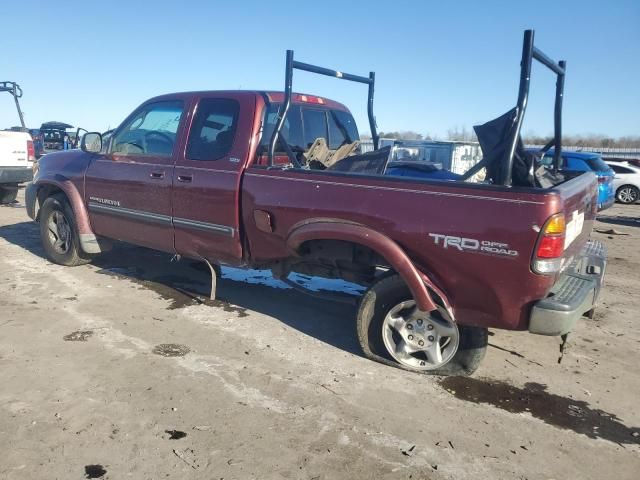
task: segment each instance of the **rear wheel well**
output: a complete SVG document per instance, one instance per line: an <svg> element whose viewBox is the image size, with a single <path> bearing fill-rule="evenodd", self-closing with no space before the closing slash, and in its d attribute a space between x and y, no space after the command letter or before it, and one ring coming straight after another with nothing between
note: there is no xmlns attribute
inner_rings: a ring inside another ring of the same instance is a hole
<svg viewBox="0 0 640 480"><path fill-rule="evenodd" d="M286 275L289 271L328 278L338 278L365 285L372 283L381 270L388 271L391 267L384 257L369 247L355 242L339 240L318 239L304 242L296 250L297 256L287 259L281 274Z"/></svg>

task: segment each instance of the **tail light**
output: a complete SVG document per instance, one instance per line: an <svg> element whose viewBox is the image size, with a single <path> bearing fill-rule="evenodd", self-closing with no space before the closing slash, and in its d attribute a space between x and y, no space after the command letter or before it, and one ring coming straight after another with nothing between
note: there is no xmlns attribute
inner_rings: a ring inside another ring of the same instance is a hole
<svg viewBox="0 0 640 480"><path fill-rule="evenodd" d="M566 225L565 218L563 213L559 213L550 217L545 224L541 231L532 263L532 268L534 272L542 274L548 274L558 272L562 266L562 256L564 252L566 233Z"/></svg>
<svg viewBox="0 0 640 480"><path fill-rule="evenodd" d="M28 161L33 162L35 162L36 158L35 157L35 151L34 144L32 140L27 140L27 151Z"/></svg>

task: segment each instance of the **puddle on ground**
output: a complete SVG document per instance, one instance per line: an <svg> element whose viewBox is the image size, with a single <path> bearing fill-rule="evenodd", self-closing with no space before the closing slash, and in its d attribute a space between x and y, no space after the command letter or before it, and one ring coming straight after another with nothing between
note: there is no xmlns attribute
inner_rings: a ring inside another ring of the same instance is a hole
<svg viewBox="0 0 640 480"><path fill-rule="evenodd" d="M165 431L169 436L169 440L178 440L183 438L187 436L185 432L177 430L165 430Z"/></svg>
<svg viewBox="0 0 640 480"><path fill-rule="evenodd" d="M118 267L102 268L99 273L126 278L145 289L151 290L170 303L166 310L172 310L197 305L204 305L221 308L226 312L235 314L240 318L249 316L245 308L235 306L221 299L212 300L208 298L209 292L203 292L205 286L191 278L185 276L171 275L149 276L143 269L135 267L126 268Z"/></svg>
<svg viewBox="0 0 640 480"><path fill-rule="evenodd" d="M107 472L102 465L88 465L84 467L85 471L85 478L90 479L102 478Z"/></svg>
<svg viewBox="0 0 640 480"><path fill-rule="evenodd" d="M188 346L179 344L161 344L156 346L152 349L152 353L162 356L167 357L180 357L184 356L191 351Z"/></svg>
<svg viewBox="0 0 640 480"><path fill-rule="evenodd" d="M86 341L92 336L94 332L90 330L86 330L88 331L75 331L71 333L64 336L63 335L63 340L68 341Z"/></svg>
<svg viewBox="0 0 640 480"><path fill-rule="evenodd" d="M525 384L523 388L515 387L504 382L464 377L447 377L439 382L443 387L457 398L471 402L489 404L512 413L528 413L550 425L570 430L594 439L603 439L622 444L631 444L640 443L640 428L627 426L616 416L599 409L593 409L586 402L556 395L547 391L546 385L531 382Z"/></svg>

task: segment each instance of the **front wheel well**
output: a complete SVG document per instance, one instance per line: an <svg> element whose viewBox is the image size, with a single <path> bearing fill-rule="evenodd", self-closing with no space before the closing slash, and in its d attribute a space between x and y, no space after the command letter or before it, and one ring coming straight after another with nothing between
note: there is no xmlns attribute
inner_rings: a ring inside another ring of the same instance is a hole
<svg viewBox="0 0 640 480"><path fill-rule="evenodd" d="M616 189L616 193L618 193L621 189L630 187L636 189L636 190L640 190L640 189L638 186L631 184L623 184Z"/></svg>
<svg viewBox="0 0 640 480"><path fill-rule="evenodd" d="M63 190L54 185L46 184L40 187L37 192L36 213L36 221L39 221L41 205L42 206L46 200L46 199L54 195L62 195L67 201L69 200Z"/></svg>

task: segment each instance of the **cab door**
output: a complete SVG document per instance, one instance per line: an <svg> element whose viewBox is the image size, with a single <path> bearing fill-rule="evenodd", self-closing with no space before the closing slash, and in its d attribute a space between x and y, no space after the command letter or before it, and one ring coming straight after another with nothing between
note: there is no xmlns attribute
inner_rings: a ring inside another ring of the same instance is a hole
<svg viewBox="0 0 640 480"><path fill-rule="evenodd" d="M180 100L149 102L134 112L112 136L107 153L101 154L87 169L85 181L85 194L92 227L96 234L168 252L174 252L171 193L178 139L184 122L184 103Z"/></svg>
<svg viewBox="0 0 640 480"><path fill-rule="evenodd" d="M242 171L248 157L255 107L255 95L250 93L219 93L211 96L205 95L197 99L185 148L177 158L173 182L173 221L175 232L175 246L177 253L192 258L203 258L231 264L241 264L243 254L240 233L239 203Z"/></svg>

